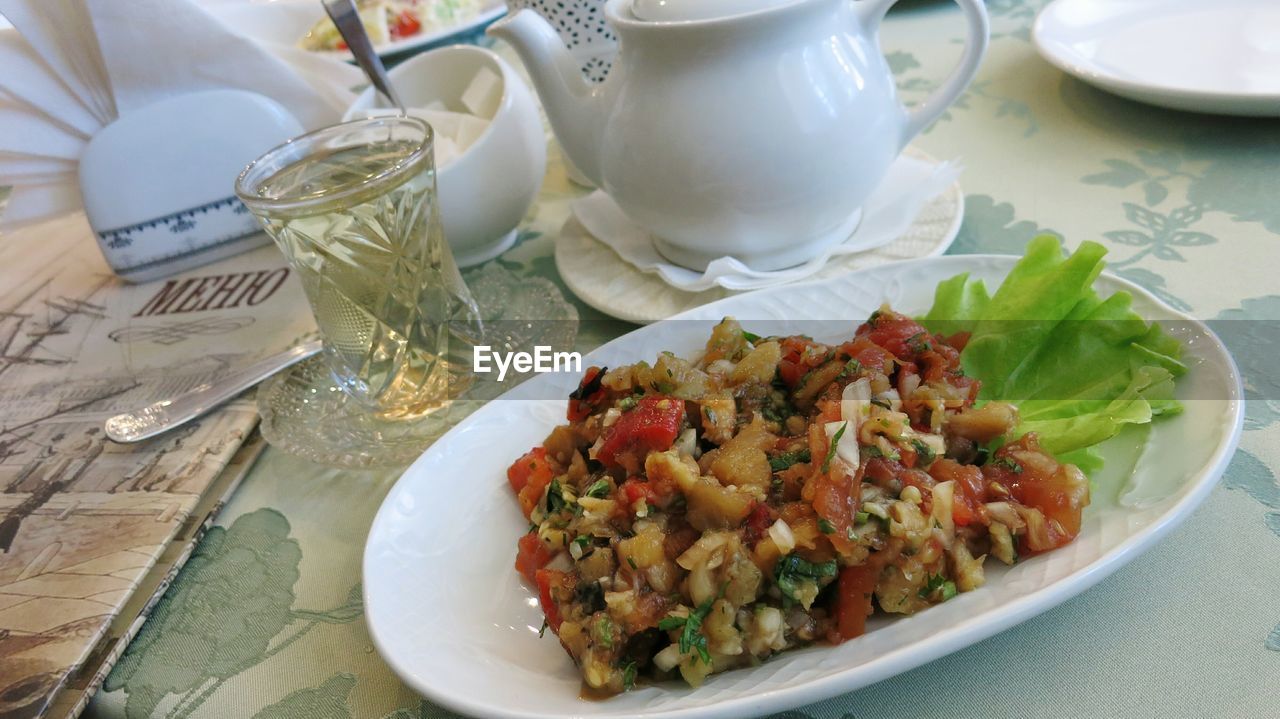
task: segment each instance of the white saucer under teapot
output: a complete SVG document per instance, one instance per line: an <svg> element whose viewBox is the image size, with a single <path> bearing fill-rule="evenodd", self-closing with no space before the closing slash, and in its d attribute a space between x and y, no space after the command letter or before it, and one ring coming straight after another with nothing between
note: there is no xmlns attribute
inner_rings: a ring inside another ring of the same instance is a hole
<svg viewBox="0 0 1280 719"><path fill-rule="evenodd" d="M877 29L892 0L608 0L604 15L620 38L620 50L604 83L588 84L554 29L540 15L526 9L492 26L488 32L512 43L527 67L567 158L612 198L628 217L654 235L658 250L673 262L699 270L716 258L732 255L754 269L769 270L795 265L848 237L858 221L861 207L897 155L920 130L939 116L963 91L976 72L988 40L988 22L982 0L957 0L968 20L968 36L959 67L934 94L909 111L899 103L891 72L879 49Z"/></svg>

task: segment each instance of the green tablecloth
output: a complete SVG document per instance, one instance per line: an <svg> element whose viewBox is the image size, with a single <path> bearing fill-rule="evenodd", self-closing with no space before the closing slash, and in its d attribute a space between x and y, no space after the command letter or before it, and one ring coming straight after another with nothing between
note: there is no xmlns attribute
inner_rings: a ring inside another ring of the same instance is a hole
<svg viewBox="0 0 1280 719"><path fill-rule="evenodd" d="M1038 231L1058 232L1070 246L1091 238L1108 245L1112 269L1200 318L1274 320L1280 317L1280 121L1209 117L1162 110L1119 99L1065 76L1040 59L1029 42L1029 25L1042 2L987 0L993 23L993 43L979 77L967 94L916 143L936 157L962 159L967 217L951 253L1018 252ZM1256 324L1256 340L1234 348L1252 387L1247 432L1225 478L1202 508L1158 546L1080 597L985 642L864 690L785 714L792 719L947 716L1280 716L1280 446L1280 395L1263 380L1280 344L1262 339L1272 324ZM269 449L248 477L90 706L90 717L242 717L303 719L450 716L406 689L379 659L366 632L360 600L360 555L370 520L398 473L329 471ZM884 24L884 45L906 101L919 99L949 71L959 54L963 22L954 6L944 2L903 2ZM542 198L516 247L497 260L518 273L557 279L551 252L574 189L554 156ZM587 349L629 329L624 323L585 322L579 349ZM599 314L580 306L583 319L601 320Z"/></svg>

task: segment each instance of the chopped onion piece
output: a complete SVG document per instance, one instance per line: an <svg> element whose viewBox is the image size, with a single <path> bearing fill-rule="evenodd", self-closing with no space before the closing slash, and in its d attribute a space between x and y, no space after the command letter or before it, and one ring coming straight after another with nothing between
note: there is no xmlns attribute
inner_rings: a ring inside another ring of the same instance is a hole
<svg viewBox="0 0 1280 719"><path fill-rule="evenodd" d="M932 517L942 533L944 546L950 548L953 542L955 529L953 517L953 506L955 482L953 480L939 483L932 488Z"/></svg>
<svg viewBox="0 0 1280 719"><path fill-rule="evenodd" d="M785 555L791 553L795 547L795 537L789 525L783 519L779 519L769 527L768 533L778 548L781 554Z"/></svg>
<svg viewBox="0 0 1280 719"><path fill-rule="evenodd" d="M674 444L674 447L683 455L687 455L697 457L696 431L691 427L683 431Z"/></svg>
<svg viewBox="0 0 1280 719"><path fill-rule="evenodd" d="M653 662L658 669L662 671L670 671L679 665L682 657L678 644L671 644L653 656Z"/></svg>

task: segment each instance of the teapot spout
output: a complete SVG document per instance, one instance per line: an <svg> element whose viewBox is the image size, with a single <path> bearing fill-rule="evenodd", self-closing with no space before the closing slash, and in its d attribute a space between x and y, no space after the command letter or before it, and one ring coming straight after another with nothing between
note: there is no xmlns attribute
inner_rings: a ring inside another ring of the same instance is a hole
<svg viewBox="0 0 1280 719"><path fill-rule="evenodd" d="M569 161L597 186L601 186L600 149L605 113L605 102L600 88L590 84L583 75L580 67L552 26L536 11L526 8L490 26L487 33L511 44L527 69L547 115L553 131Z"/></svg>

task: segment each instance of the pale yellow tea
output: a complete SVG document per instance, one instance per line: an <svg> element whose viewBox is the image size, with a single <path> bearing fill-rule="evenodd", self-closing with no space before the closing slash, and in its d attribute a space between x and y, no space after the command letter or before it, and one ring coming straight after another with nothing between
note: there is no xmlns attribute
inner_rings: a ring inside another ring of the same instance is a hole
<svg viewBox="0 0 1280 719"><path fill-rule="evenodd" d="M451 327L474 316L474 308L444 242L436 204L435 177L428 158L420 172L404 171L422 141L387 139L340 147L317 148L259 180L255 194L260 198L288 198L280 207L253 208L300 277L325 341L325 352L337 383L347 392L385 418L416 417L440 405L463 389L470 374L449 363Z"/></svg>

